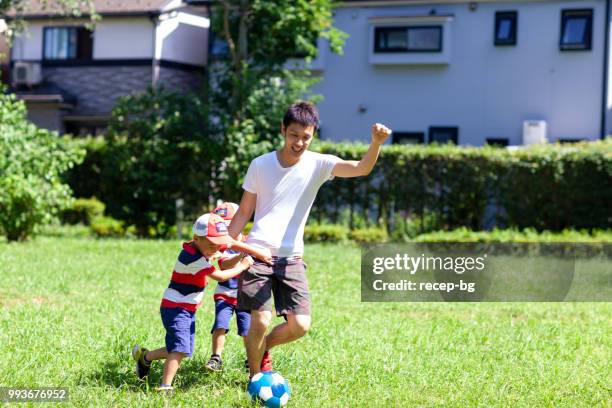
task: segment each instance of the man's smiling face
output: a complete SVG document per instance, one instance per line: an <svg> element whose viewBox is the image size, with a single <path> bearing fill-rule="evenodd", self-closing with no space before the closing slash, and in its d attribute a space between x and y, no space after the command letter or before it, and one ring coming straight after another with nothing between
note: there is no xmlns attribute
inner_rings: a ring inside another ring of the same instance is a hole
<svg viewBox="0 0 612 408"><path fill-rule="evenodd" d="M296 123L291 123L285 128L282 124L281 131L285 140L284 151L290 155L290 157L298 159L308 148L314 137L315 129L313 125L306 126Z"/></svg>

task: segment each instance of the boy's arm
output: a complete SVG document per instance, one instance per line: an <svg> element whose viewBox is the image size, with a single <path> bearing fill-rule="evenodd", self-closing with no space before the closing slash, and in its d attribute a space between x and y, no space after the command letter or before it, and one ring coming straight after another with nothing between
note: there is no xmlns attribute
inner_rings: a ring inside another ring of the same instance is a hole
<svg viewBox="0 0 612 408"><path fill-rule="evenodd" d="M226 281L237 276L245 270L249 268L253 263L252 258L247 256L240 261L237 265L232 268L225 270L217 270L209 275L213 279L217 281L222 282Z"/></svg>
<svg viewBox="0 0 612 408"><path fill-rule="evenodd" d="M234 216L229 226L228 230L229 234L232 238L237 239L239 235L243 230L247 223L251 218L255 210L256 205L257 195L248 191L244 191L238 210Z"/></svg>
<svg viewBox="0 0 612 408"><path fill-rule="evenodd" d="M270 264L272 260L270 251L256 248L248 244L241 242L237 241L231 244L231 248L250 255L255 257L265 262Z"/></svg>
<svg viewBox="0 0 612 408"><path fill-rule="evenodd" d="M219 261L219 266L221 270L224 270L232 268L242 259L243 255L239 253L238 254L232 255L223 259Z"/></svg>
<svg viewBox="0 0 612 408"><path fill-rule="evenodd" d="M382 124L377 123L372 126L371 134L372 140L368 150L360 161L351 161L341 160L335 165L332 171L333 176L344 178L364 176L370 174L378 158L380 147L387 139L391 132L391 130Z"/></svg>

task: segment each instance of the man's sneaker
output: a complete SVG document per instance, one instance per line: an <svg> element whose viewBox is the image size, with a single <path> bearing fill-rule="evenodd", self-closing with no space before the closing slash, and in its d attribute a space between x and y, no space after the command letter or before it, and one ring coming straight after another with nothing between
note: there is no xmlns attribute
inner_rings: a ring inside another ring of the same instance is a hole
<svg viewBox="0 0 612 408"><path fill-rule="evenodd" d="M148 351L147 349L135 344L132 350L132 356L136 363L135 371L140 380L149 375L150 370L151 362L147 362L144 357Z"/></svg>
<svg viewBox="0 0 612 408"><path fill-rule="evenodd" d="M249 364L248 359L245 359L244 363L244 367L247 374L251 373L250 372L250 368Z"/></svg>
<svg viewBox="0 0 612 408"><path fill-rule="evenodd" d="M269 350L266 350L262 358L260 369L263 372L269 371L273 371L272 361Z"/></svg>
<svg viewBox="0 0 612 408"><path fill-rule="evenodd" d="M212 355L209 361L205 364L205 368L210 371L216 372L220 372L222 369L222 361L220 356L216 355Z"/></svg>

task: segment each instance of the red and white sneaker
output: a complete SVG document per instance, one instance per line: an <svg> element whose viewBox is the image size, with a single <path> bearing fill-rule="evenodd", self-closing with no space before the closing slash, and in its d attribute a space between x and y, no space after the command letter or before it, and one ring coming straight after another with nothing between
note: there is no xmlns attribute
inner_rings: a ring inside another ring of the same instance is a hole
<svg viewBox="0 0 612 408"><path fill-rule="evenodd" d="M263 372L269 371L273 371L272 361L269 350L266 350L262 358L260 369Z"/></svg>

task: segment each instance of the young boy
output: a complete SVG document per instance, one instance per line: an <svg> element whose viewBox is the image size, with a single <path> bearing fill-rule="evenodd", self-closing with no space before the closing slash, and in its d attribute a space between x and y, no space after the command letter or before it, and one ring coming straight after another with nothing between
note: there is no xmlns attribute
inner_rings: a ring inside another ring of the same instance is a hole
<svg viewBox="0 0 612 408"><path fill-rule="evenodd" d="M143 378L149 374L152 360L165 359L164 369L160 387L156 388L157 391L172 391L172 381L183 358L192 356L194 350L195 334L195 314L202 300L208 277L218 281L223 281L235 277L248 268L254 261L249 257L241 258L232 268L222 271L216 270L211 261L220 255L218 251L222 245L231 246L235 244L242 250L262 259L270 260L269 256L245 244L239 244L228 236L227 227L222 218L215 214L209 213L199 217L193 227L193 240L185 243L176 263L169 286L165 291L161 302L160 311L163 324L166 330L165 347L150 351L138 345L133 346L132 355L136 363L136 372L139 378Z"/></svg>
<svg viewBox="0 0 612 408"><path fill-rule="evenodd" d="M218 283L213 298L215 302L215 320L211 330L212 338L212 354L210 360L206 363L205 368L211 371L217 372L222 370L222 364L221 354L224 347L226 335L230 328L230 321L234 313L236 313L238 335L245 340L250 324L250 313L247 311L236 310L238 282L238 278L232 278L226 281ZM219 260L219 266L221 270L225 270L233 268L240 260L240 254L236 251L232 249L226 249ZM222 217L228 226L234 215L238 209L238 205L230 202L224 202L212 212ZM248 370L248 361L246 366Z"/></svg>

